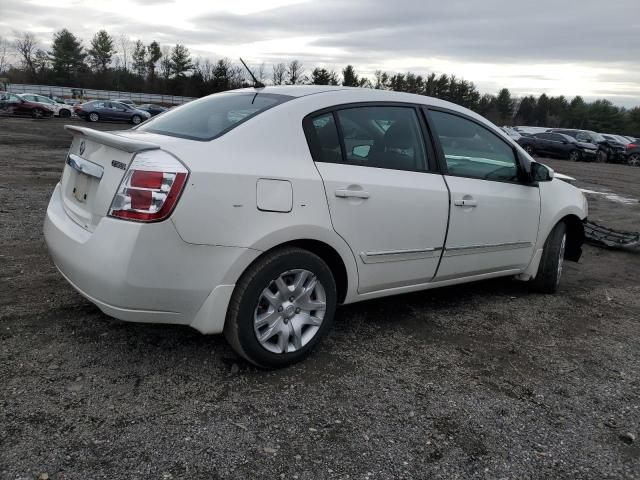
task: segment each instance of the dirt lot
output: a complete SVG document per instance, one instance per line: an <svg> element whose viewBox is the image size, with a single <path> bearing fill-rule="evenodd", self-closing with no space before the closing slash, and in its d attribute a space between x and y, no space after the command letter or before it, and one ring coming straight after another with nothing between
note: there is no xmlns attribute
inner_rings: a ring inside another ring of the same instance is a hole
<svg viewBox="0 0 640 480"><path fill-rule="evenodd" d="M640 254L607 251L587 246L581 263L568 265L560 293L551 297L530 293L524 284L506 279L396 297L340 308L333 332L305 363L279 372L258 371L239 360L221 337L207 337L182 327L122 323L105 316L67 285L48 258L41 230L48 198L60 175L70 138L63 130L64 121L0 118L0 479L83 479L288 479L497 478L501 479L566 478L640 478ZM582 188L640 199L640 169L623 166L548 161L556 170L575 176ZM612 201L601 194L589 194L592 218L605 224L633 230L640 229L640 203ZM104 129L123 128L119 125L100 125Z"/></svg>

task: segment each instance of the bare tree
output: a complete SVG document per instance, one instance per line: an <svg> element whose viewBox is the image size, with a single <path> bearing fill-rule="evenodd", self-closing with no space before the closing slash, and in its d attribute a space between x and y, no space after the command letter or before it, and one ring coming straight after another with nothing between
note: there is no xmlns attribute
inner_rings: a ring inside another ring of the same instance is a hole
<svg viewBox="0 0 640 480"><path fill-rule="evenodd" d="M160 72L162 76L166 79L170 78L172 71L171 52L171 48L166 45L162 47L162 56L160 62Z"/></svg>
<svg viewBox="0 0 640 480"><path fill-rule="evenodd" d="M266 74L265 72L266 66L264 62L262 62L255 73L256 76L259 81L264 84L266 79Z"/></svg>
<svg viewBox="0 0 640 480"><path fill-rule="evenodd" d="M283 63L273 64L273 69L272 80L274 85L281 85L284 83L286 71L286 65Z"/></svg>
<svg viewBox="0 0 640 480"><path fill-rule="evenodd" d="M35 37L32 33L26 32L15 32L16 39L14 42L14 49L19 57L20 57L24 67L28 71L33 75L35 75L34 57L37 50L37 42Z"/></svg>
<svg viewBox="0 0 640 480"><path fill-rule="evenodd" d="M4 72L10 65L11 55L12 48L10 42L0 35L0 74Z"/></svg>
<svg viewBox="0 0 640 480"><path fill-rule="evenodd" d="M123 70L129 71L130 62L131 54L133 47L133 43L127 35L123 34L118 38L117 43L120 51L121 63Z"/></svg>
<svg viewBox="0 0 640 480"><path fill-rule="evenodd" d="M290 85L296 85L304 82L304 69L302 63L295 59L288 64L286 73L287 75L287 79L286 83Z"/></svg>

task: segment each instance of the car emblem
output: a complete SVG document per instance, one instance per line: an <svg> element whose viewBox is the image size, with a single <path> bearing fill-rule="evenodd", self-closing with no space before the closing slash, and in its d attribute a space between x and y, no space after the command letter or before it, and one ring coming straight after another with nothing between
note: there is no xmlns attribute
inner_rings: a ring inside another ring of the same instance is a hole
<svg viewBox="0 0 640 480"><path fill-rule="evenodd" d="M111 165L116 168L118 168L122 170L126 170L126 164L123 163L115 160L112 160Z"/></svg>
<svg viewBox="0 0 640 480"><path fill-rule="evenodd" d="M85 151L86 145L84 140L82 140L79 147L79 151L80 155L83 155L84 151Z"/></svg>

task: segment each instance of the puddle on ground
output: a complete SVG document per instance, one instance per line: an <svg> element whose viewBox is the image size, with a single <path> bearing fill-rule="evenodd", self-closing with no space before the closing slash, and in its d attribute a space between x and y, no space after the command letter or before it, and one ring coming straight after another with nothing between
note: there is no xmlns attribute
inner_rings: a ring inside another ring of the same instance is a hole
<svg viewBox="0 0 640 480"><path fill-rule="evenodd" d="M640 202L640 200L634 198L626 197L621 196L610 192L602 192L585 189L580 189L583 193L595 195L601 195L605 198L612 201L617 202L628 205L632 204L636 204Z"/></svg>

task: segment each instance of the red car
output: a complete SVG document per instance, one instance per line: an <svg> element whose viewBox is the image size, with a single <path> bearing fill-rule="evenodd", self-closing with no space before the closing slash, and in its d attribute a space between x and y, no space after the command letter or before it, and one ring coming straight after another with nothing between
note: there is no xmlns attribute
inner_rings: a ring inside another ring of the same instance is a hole
<svg viewBox="0 0 640 480"><path fill-rule="evenodd" d="M3 112L16 115L32 116L34 118L53 117L53 110L42 104L28 101L12 93L4 92L0 92L0 112Z"/></svg>

